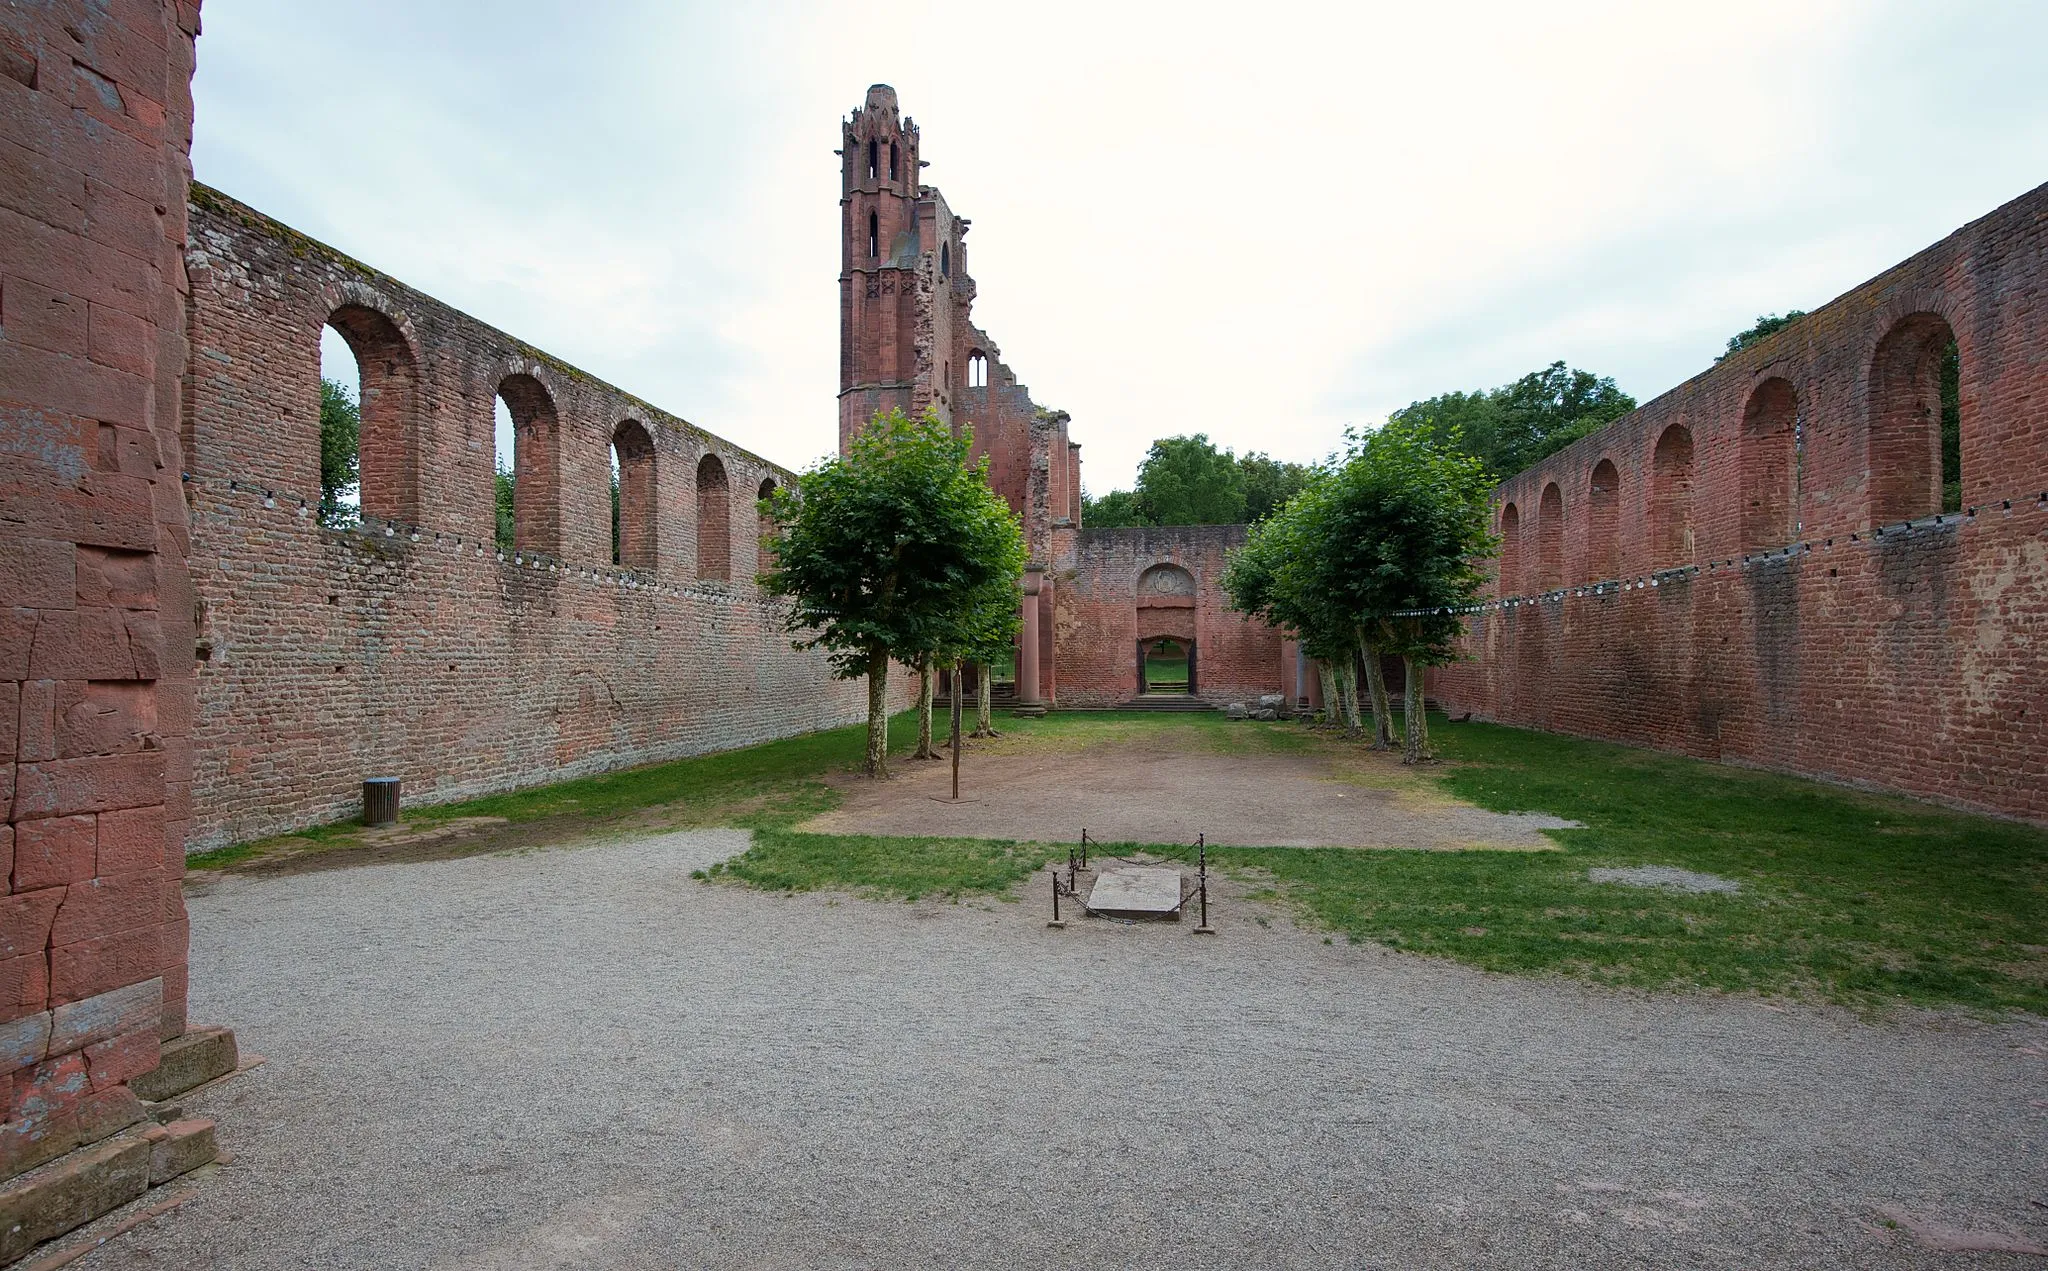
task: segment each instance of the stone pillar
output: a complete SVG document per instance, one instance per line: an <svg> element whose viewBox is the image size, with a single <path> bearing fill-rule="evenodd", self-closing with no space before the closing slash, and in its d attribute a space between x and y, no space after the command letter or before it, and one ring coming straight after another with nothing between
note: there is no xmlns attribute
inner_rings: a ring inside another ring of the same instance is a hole
<svg viewBox="0 0 2048 1271"><path fill-rule="evenodd" d="M1023 582L1022 615L1022 632L1019 647L1017 692L1019 704L1014 713L1023 716L1039 716L1045 713L1040 690L1040 632L1039 599L1043 582L1043 569L1027 567Z"/></svg>

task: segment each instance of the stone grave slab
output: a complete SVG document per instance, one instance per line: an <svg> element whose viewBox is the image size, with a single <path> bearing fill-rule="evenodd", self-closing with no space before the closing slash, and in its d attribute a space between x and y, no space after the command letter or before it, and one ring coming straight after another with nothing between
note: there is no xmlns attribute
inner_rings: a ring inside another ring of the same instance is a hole
<svg viewBox="0 0 2048 1271"><path fill-rule="evenodd" d="M1129 866L1106 869L1099 873L1091 889L1087 903L1090 910L1110 917L1178 921L1182 879L1178 868Z"/></svg>

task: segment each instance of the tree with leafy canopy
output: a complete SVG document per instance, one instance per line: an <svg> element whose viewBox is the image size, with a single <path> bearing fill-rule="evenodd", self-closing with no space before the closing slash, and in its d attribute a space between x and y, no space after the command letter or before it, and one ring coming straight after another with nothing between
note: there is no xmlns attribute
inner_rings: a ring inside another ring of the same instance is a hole
<svg viewBox="0 0 2048 1271"><path fill-rule="evenodd" d="M1118 528L1146 525L1134 491L1114 490L1098 498L1084 490L1082 501L1082 525L1091 528Z"/></svg>
<svg viewBox="0 0 2048 1271"><path fill-rule="evenodd" d="M1274 459L1262 452L1249 452L1236 459L1244 479L1245 500L1243 514L1246 522L1255 523L1265 519L1306 486L1312 469L1307 465Z"/></svg>
<svg viewBox="0 0 2048 1271"><path fill-rule="evenodd" d="M1340 668L1326 692L1353 729L1361 723L1352 668L1355 658L1365 665L1377 750L1391 746L1390 707L1379 662L1383 652L1401 655L1406 663L1405 759L1417 763L1430 758L1423 694L1424 668L1450 660L1464 621L1453 610L1476 599L1487 577L1483 564L1498 547L1488 528L1492 482L1482 463L1461 448L1455 435L1441 441L1418 425L1391 423L1373 432L1348 434L1347 456L1319 472L1302 492L1253 530L1245 547L1233 555L1222 581L1234 607L1295 633L1311 655Z"/></svg>
<svg viewBox="0 0 2048 1271"><path fill-rule="evenodd" d="M1414 763L1431 759L1424 702L1425 668L1450 662L1464 624L1456 610L1477 600L1489 576L1484 564L1499 548L1490 528L1492 480L1483 463L1456 447L1456 437L1440 442L1422 430L1392 423L1369 433L1352 435L1349 456L1337 473L1338 536L1324 547L1339 558L1340 598L1359 620L1361 645L1367 648L1369 675L1376 676L1379 651L1401 655L1405 666L1404 761ZM1384 685L1373 685L1375 712L1385 710Z"/></svg>
<svg viewBox="0 0 2048 1271"><path fill-rule="evenodd" d="M1134 501L1145 523L1155 525L1237 524L1244 520L1245 498L1244 474L1228 451L1220 450L1203 434L1156 439L1140 467Z"/></svg>
<svg viewBox="0 0 2048 1271"><path fill-rule="evenodd" d="M516 480L515 475L500 458L495 465L494 474L495 541L500 550L509 550L515 545L515 508Z"/></svg>
<svg viewBox="0 0 2048 1271"><path fill-rule="evenodd" d="M1017 596L1026 552L1021 527L1008 505L987 483L987 460L971 463L971 435L956 435L932 413L914 420L895 410L878 416L838 455L800 475L794 489L778 489L765 504L776 527L768 546L773 567L760 579L769 592L792 600L785 622L797 649L822 648L838 677L868 679L869 701L865 771L872 777L887 776L887 678L891 658L913 664L966 647L991 595Z"/></svg>
<svg viewBox="0 0 2048 1271"><path fill-rule="evenodd" d="M1788 327L1806 315L1804 310L1792 309L1781 315L1760 315L1754 325L1729 338L1725 351L1714 359L1717 364L1731 355L1744 349L1766 337Z"/></svg>
<svg viewBox="0 0 2048 1271"><path fill-rule="evenodd" d="M321 492L318 519L323 526L341 528L355 525L359 518L358 507L347 498L359 489L360 412L358 404L347 388L337 381L323 378L321 384L320 438Z"/></svg>
<svg viewBox="0 0 2048 1271"><path fill-rule="evenodd" d="M1353 616L1342 606L1330 570L1334 562L1322 543L1333 534L1334 478L1328 469L1316 469L1300 491L1275 514L1251 527L1245 544L1231 554L1221 581L1234 609L1260 618L1270 625L1293 633L1304 653L1318 662L1330 717L1354 732L1363 726L1356 693L1355 658L1359 648L1359 630ZM1376 719L1376 748L1385 748L1388 737L1383 714Z"/></svg>
<svg viewBox="0 0 2048 1271"><path fill-rule="evenodd" d="M1572 368L1559 361L1492 390L1468 393L1455 392L1413 403L1392 413L1388 421L1424 431L1439 448L1452 445L1483 462L1496 479L1512 476L1635 408L1637 400L1617 388L1612 378Z"/></svg>

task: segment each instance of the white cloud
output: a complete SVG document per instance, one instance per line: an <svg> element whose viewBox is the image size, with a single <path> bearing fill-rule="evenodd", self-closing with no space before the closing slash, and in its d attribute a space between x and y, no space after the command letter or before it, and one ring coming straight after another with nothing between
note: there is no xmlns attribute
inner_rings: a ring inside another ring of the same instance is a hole
<svg viewBox="0 0 2048 1271"><path fill-rule="evenodd" d="M1726 336L1763 312L1816 305L2037 182L2048 113L2025 50L2041 48L2048 16L2028 5L1878 6L1849 3L1346 5L1322 7L831 5L354 4L345 13L211 0L201 52L197 164L201 178L744 445L799 463L832 445L837 367L837 121L875 81L891 82L924 130L925 177L976 223L969 242L979 318L1041 401L1073 411L1095 489L1124 483L1152 437L1199 429L1232 446L1309 459L1329 449L1339 428L1439 390L1495 384L1562 356L1647 398L1705 367Z"/></svg>

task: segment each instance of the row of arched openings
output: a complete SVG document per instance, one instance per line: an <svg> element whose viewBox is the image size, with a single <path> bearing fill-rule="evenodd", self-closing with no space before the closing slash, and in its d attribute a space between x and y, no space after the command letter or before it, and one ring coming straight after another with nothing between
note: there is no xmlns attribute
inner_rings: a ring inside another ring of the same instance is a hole
<svg viewBox="0 0 2048 1271"><path fill-rule="evenodd" d="M1893 326L1876 348L1869 379L1868 502L1871 523L1888 524L1961 508L1960 353L1950 325L1936 313L1913 313ZM1621 536L1622 476L1612 457L1597 460L1577 500L1554 480L1540 491L1531 534L1516 503L1505 503L1500 512L1502 592L1525 587L1538 591L1619 577L1623 571ZM1786 546L1799 536L1808 431L1798 390L1788 378L1770 377L1753 387L1737 432L1739 499L1737 530L1743 552ZM1696 554L1695 442L1690 428L1675 422L1657 435L1643 492L1646 559L1639 567L1654 570L1691 564ZM1575 502L1585 517L1585 558L1576 578L1568 578L1564 534Z"/></svg>
<svg viewBox="0 0 2048 1271"><path fill-rule="evenodd" d="M412 418L418 376L410 344L389 317L360 305L343 305L327 319L321 342L321 522L331 527L351 527L363 515L413 524L419 520L418 459ZM559 418L550 394L536 377L516 372L499 382L494 401L493 534L500 548L564 556L563 526L557 514L561 490ZM652 436L640 421L626 418L615 427L610 443L609 518L611 564L653 570L660 565L657 502L657 453ZM731 582L731 493L726 464L715 454L705 454L697 464L694 484L696 537L694 578ZM774 524L763 512L755 528L764 548ZM762 481L756 497L765 501L778 487L771 477Z"/></svg>

